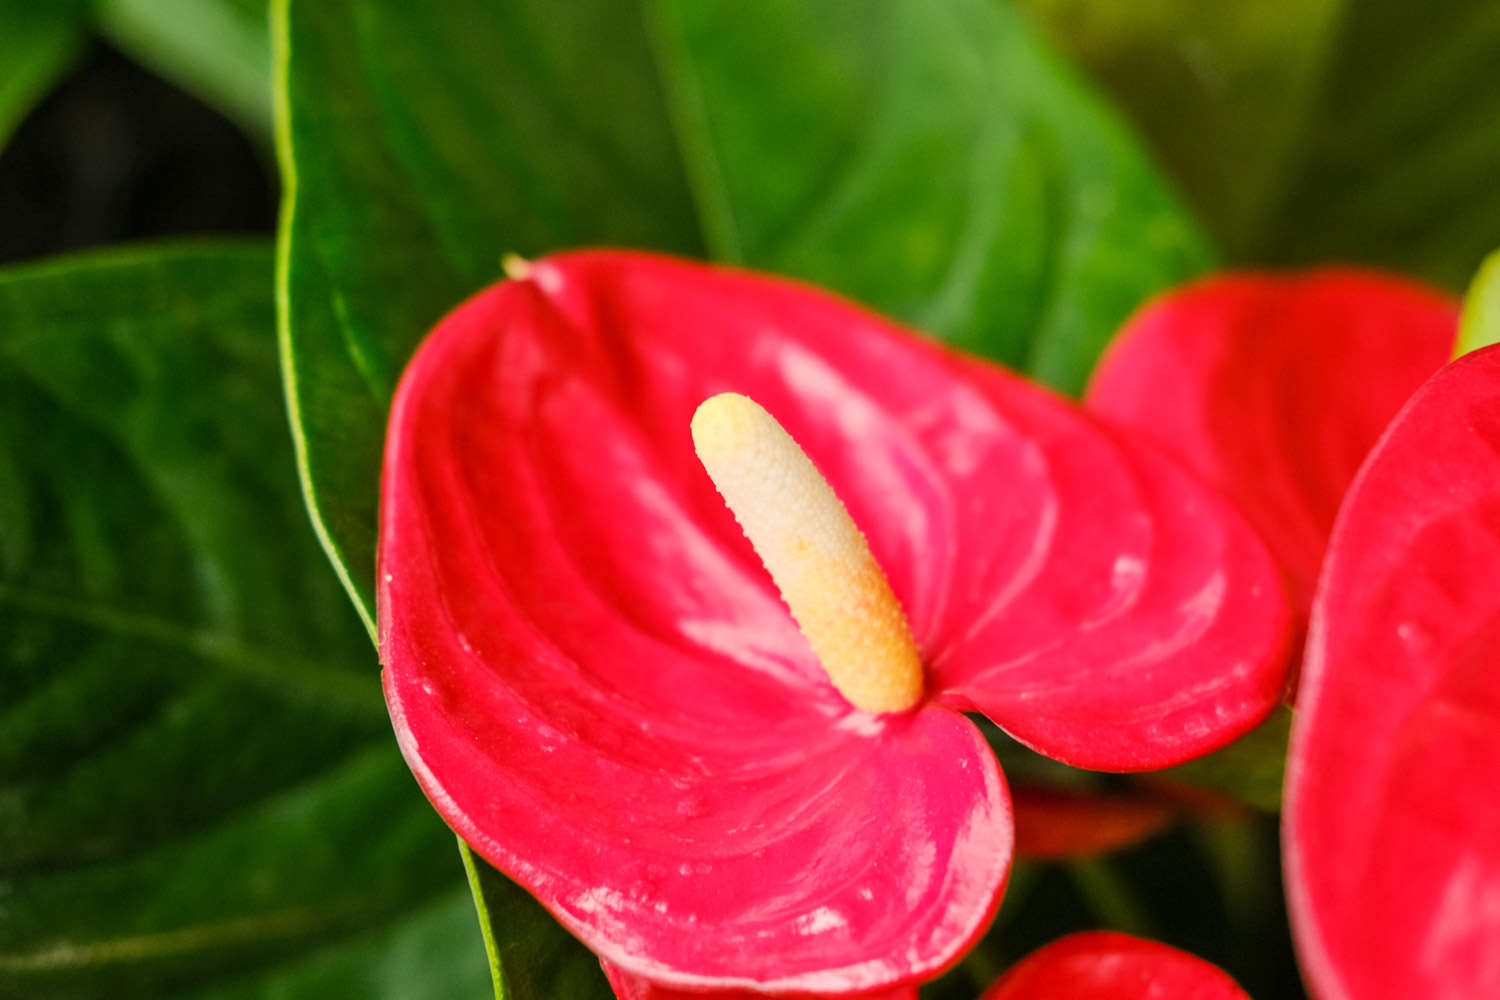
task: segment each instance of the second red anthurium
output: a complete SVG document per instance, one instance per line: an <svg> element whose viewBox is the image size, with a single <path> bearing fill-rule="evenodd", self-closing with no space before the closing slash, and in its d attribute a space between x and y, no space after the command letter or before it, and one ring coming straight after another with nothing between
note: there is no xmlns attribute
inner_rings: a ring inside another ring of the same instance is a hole
<svg viewBox="0 0 1500 1000"><path fill-rule="evenodd" d="M1444 293L1393 275L1351 270L1328 269L1293 274L1233 273L1217 275L1167 293L1140 310L1116 336L1091 378L1085 404L1093 411L1153 437L1236 501L1265 539L1286 573L1299 619L1306 616L1333 521L1350 481L1383 429L1417 387L1449 359L1458 325L1458 304Z"/></svg>
<svg viewBox="0 0 1500 1000"><path fill-rule="evenodd" d="M1500 346L1466 355L1439 371L1414 394L1366 459L1338 515L1312 609L1303 685L1288 758L1283 833L1289 908L1307 984L1318 1000L1465 1000L1500 996L1500 734L1500 456Z"/></svg>
<svg viewBox="0 0 1500 1000"><path fill-rule="evenodd" d="M1012 856L1011 806L996 761L967 712L983 712L1025 745L1076 766L1122 771L1164 767L1218 748L1254 726L1283 694L1288 614L1274 565L1255 535L1229 506L1170 461L996 366L958 355L838 299L791 282L641 254L590 251L536 261L456 309L426 340L404 375L391 415L383 478L378 600L385 693L402 751L437 810L477 852L529 890L623 980L679 989L844 994L896 988L940 974L981 935L996 910Z"/></svg>
<svg viewBox="0 0 1500 1000"><path fill-rule="evenodd" d="M1164 944L1116 932L1096 931L1074 934L1049 944L1021 961L983 995L982 1000L1250 1000L1243 990L1223 971L1202 959Z"/></svg>

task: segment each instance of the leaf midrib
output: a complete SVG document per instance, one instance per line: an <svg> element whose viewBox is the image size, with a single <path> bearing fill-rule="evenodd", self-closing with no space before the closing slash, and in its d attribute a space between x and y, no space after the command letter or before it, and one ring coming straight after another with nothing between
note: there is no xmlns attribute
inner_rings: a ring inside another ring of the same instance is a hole
<svg viewBox="0 0 1500 1000"><path fill-rule="evenodd" d="M80 599L0 582L0 605L10 605L26 612L85 625L122 638L148 641L191 654L257 684L261 688L293 702L324 705L332 702L372 717L385 715L384 704L375 685L365 678L326 666L319 661L250 644L225 634L122 608L103 601Z"/></svg>
<svg viewBox="0 0 1500 1000"><path fill-rule="evenodd" d="M0 973L19 974L55 973L59 971L85 969L212 951L222 947L257 942L294 940L330 930L372 915L383 910L363 905L325 908L290 907L232 920L204 923L152 934L101 939L80 943L56 944L38 951L0 955Z"/></svg>

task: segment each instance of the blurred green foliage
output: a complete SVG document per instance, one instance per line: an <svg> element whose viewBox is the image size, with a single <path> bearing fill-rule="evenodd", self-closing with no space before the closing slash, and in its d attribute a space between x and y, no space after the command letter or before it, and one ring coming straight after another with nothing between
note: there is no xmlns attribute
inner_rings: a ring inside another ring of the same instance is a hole
<svg viewBox="0 0 1500 1000"><path fill-rule="evenodd" d="M400 987L421 976L456 987L485 982L479 936L471 925L430 952L383 958L377 949L454 921L438 897L461 891L450 835L418 792L390 737L371 648L306 528L278 391L269 247L194 243L98 253L0 272L0 785L0 996L160 996L170 990L244 992L255 979L277 983L283 997L323 996L310 969L350 954L393 975L367 996L408 996Z"/></svg>
<svg viewBox="0 0 1500 1000"><path fill-rule="evenodd" d="M1429 3L1392 3L1381 0L1255 0L1231 5L1168 0L1121 4L1100 0L1016 0L1114 96L1143 132L1234 262L1298 265L1334 261L1384 266L1459 290L1486 253L1500 243L1500 128L1500 7L1489 0L1435 0Z"/></svg>

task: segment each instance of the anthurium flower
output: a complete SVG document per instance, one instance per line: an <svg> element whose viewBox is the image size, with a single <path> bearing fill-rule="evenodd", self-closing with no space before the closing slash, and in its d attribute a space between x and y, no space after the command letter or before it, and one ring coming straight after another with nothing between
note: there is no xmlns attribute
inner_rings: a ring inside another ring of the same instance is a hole
<svg viewBox="0 0 1500 1000"><path fill-rule="evenodd" d="M1346 270L1321 270L1298 275L1226 274L1188 285L1148 304L1118 333L1092 377L1085 399L1089 409L1153 436L1232 497L1260 531L1287 574L1295 606L1305 616L1334 517L1349 482L1383 429L1414 390L1449 359L1457 329L1458 305L1444 294L1392 276Z"/></svg>
<svg viewBox="0 0 1500 1000"><path fill-rule="evenodd" d="M1289 754L1283 831L1289 904L1305 975L1320 1000L1421 999L1500 997L1500 671L1496 667L1500 628L1500 348L1467 355L1438 373L1415 394L1368 457L1338 513L1312 610L1302 686Z"/></svg>
<svg viewBox="0 0 1500 1000"><path fill-rule="evenodd" d="M836 995L896 988L937 974L956 960L990 923L1009 867L1013 831L1004 781L982 735L963 712L980 710L1026 745L1078 766L1126 770L1165 766L1219 747L1259 722L1280 696L1288 616L1270 556L1235 512L1176 465L1000 368L955 354L842 301L791 282L640 254L589 251L534 262L456 309L425 341L402 378L390 420L383 483L378 596L385 692L401 748L438 812L484 857L524 886L617 972L666 988Z"/></svg>
<svg viewBox="0 0 1500 1000"><path fill-rule="evenodd" d="M708 993L675 989L661 986L650 981L630 974L604 961L603 966L609 983L614 991L618 1000L758 1000L764 995L744 990L716 991ZM859 1000L918 1000L918 990L913 986L902 986L894 989L861 994ZM801 1000L818 1000L818 997L805 997Z"/></svg>
<svg viewBox="0 0 1500 1000"><path fill-rule="evenodd" d="M1250 1000L1230 976L1204 960L1162 944L1115 932L1084 932L1061 939L1026 957L984 994L982 1000Z"/></svg>

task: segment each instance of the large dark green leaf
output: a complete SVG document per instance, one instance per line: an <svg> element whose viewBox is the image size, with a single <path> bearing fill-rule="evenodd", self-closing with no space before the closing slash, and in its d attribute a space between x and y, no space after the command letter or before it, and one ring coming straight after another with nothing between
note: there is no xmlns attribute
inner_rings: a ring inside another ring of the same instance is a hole
<svg viewBox="0 0 1500 1000"><path fill-rule="evenodd" d="M477 1000L489 993L489 979L484 961L475 961L474 907L469 893L460 887L405 913L399 921L383 924L338 943L260 971L184 995L178 1000L294 1000L298 998L388 998L394 1000ZM558 993L553 996L563 1000L570 995Z"/></svg>
<svg viewBox="0 0 1500 1000"><path fill-rule="evenodd" d="M1014 0L1030 10L1121 99L1239 259L1276 262L1355 261L1398 268L1460 289L1486 252L1500 242L1500 128L1500 74L1500 6L1489 0L1443 0L1419 4L1383 3L1376 0L1311 0L1306 3L1211 5L1182 0L1121 4L1106 0Z"/></svg>
<svg viewBox="0 0 1500 1000"><path fill-rule="evenodd" d="M889 0L853 5L835 0L775 0L750 4L719 0L661 0L658 8L663 67L713 249L720 258L796 275L829 286L976 352L1001 360L1068 391L1078 391L1109 335L1145 297L1204 268L1209 257L1197 234L1130 135L1046 49L1013 10L990 0Z"/></svg>
<svg viewBox="0 0 1500 1000"><path fill-rule="evenodd" d="M3 47L3 62L0 66L0 147L4 146L12 132L36 101L42 97L70 66L82 43L85 11L84 0L0 0L0 43Z"/></svg>
<svg viewBox="0 0 1500 1000"><path fill-rule="evenodd" d="M451 838L417 792L390 738L369 644L305 528L277 387L270 253L263 247L187 246L97 254L0 274L0 969L0 996L153 996L238 975L271 975L267 963L315 962L355 934L398 933L408 910L455 883ZM447 950L446 961L483 972L478 936ZM328 996L312 987L288 996Z"/></svg>
<svg viewBox="0 0 1500 1000"><path fill-rule="evenodd" d="M646 245L691 252L697 248L696 230L644 43L644 27L634 4L537 1L498 4L467 0L438 4L281 1L274 9L279 142L284 190L280 283L286 311L282 318L287 385L304 476L326 546L369 620L379 457L387 402L402 366L422 334L464 295L499 277L501 256L587 243Z"/></svg>

